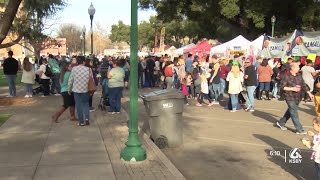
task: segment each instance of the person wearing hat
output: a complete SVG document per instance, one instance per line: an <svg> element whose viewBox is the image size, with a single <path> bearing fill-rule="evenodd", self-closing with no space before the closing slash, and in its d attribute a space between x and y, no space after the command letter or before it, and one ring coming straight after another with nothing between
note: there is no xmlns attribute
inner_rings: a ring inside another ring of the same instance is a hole
<svg viewBox="0 0 320 180"><path fill-rule="evenodd" d="M14 58L13 57L13 51L9 51L8 54L8 58L4 60L4 63L2 64L3 68L3 72L7 80L9 87L9 95L6 97L15 97L16 95L16 80L17 74L19 67L19 62Z"/></svg>

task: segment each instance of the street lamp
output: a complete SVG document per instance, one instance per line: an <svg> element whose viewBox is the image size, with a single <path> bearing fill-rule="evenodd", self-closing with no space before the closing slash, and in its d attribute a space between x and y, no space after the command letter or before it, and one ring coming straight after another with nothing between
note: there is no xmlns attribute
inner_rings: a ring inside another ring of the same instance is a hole
<svg viewBox="0 0 320 180"><path fill-rule="evenodd" d="M272 37L274 37L274 25L275 27L276 17L274 16L271 17L272 31Z"/></svg>
<svg viewBox="0 0 320 180"><path fill-rule="evenodd" d="M126 161L142 161L146 159L146 151L142 148L138 133L138 75L138 58L137 60L138 54L138 25L137 20L138 22L137 14L138 8L138 4L137 0L131 0L131 16L130 39L130 95L130 101L129 124L129 134L128 139L126 143L126 147L121 151L120 158Z"/></svg>
<svg viewBox="0 0 320 180"><path fill-rule="evenodd" d="M80 35L81 45L81 55L83 52L83 42L84 38L83 34Z"/></svg>
<svg viewBox="0 0 320 180"><path fill-rule="evenodd" d="M91 4L89 8L88 7L88 12L90 16L91 24L91 55L93 55L93 26L92 28L93 24L92 26L93 18L95 13L95 9L91 1Z"/></svg>
<svg viewBox="0 0 320 180"><path fill-rule="evenodd" d="M86 28L87 27L83 26L82 31L83 35L82 33L83 37L83 43L84 55L85 57L86 51L85 43L86 44L85 38Z"/></svg>

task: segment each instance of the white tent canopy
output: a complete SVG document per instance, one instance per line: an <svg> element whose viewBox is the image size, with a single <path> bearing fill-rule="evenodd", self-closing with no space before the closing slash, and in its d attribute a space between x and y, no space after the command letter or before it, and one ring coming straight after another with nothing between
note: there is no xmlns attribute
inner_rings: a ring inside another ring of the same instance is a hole
<svg viewBox="0 0 320 180"><path fill-rule="evenodd" d="M183 50L191 48L195 46L195 44L193 43L186 45L173 51L173 54L174 56L183 55Z"/></svg>
<svg viewBox="0 0 320 180"><path fill-rule="evenodd" d="M230 50L247 50L247 49L250 45L251 42L245 38L241 35L240 35L235 38L227 42L217 46L211 48L210 53L211 55L219 53L223 53L227 55L227 52Z"/></svg>
<svg viewBox="0 0 320 180"><path fill-rule="evenodd" d="M250 43L250 47L247 49L247 53L248 55L259 56L261 55L262 48L264 39L264 35L262 35Z"/></svg>

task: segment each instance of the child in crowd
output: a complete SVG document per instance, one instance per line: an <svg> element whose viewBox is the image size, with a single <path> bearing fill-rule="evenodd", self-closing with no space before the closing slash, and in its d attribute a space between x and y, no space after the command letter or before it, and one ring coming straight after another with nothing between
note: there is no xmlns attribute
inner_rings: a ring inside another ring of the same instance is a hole
<svg viewBox="0 0 320 180"><path fill-rule="evenodd" d="M201 91L200 95L198 99L198 103L195 105L201 107L203 102L203 98L208 99L209 103L208 105L209 107L213 105L211 99L210 101L209 93L209 89L208 85L207 76L204 74L203 74L200 76L201 80Z"/></svg>
<svg viewBox="0 0 320 180"><path fill-rule="evenodd" d="M190 95L192 87L191 87L193 83L192 84L193 79L191 74L189 72L186 77L186 84L187 88L188 98L192 98L192 95Z"/></svg>
<svg viewBox="0 0 320 180"><path fill-rule="evenodd" d="M184 101L185 99L185 105L187 105L188 107L189 103L188 105L187 95L188 97L187 85L186 78L183 78L181 81L181 88L182 92L185 97Z"/></svg>
<svg viewBox="0 0 320 180"><path fill-rule="evenodd" d="M302 141L305 146L312 150L313 150L313 152L311 156L311 158L315 163L316 172L317 176L317 179L320 180L320 119L319 117L315 117L313 120L313 127L316 132L316 135L314 132L310 131L308 133L312 138L313 136L313 142L310 141L304 138Z"/></svg>

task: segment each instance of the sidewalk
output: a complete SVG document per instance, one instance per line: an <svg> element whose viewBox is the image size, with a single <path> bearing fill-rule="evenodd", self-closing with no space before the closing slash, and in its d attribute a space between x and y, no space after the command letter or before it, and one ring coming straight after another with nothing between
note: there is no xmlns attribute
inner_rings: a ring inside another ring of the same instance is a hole
<svg viewBox="0 0 320 180"><path fill-rule="evenodd" d="M118 115L110 115L105 112L97 111L91 114L91 125L84 127L78 127L75 123L68 120L68 112L61 117L60 123L56 124L51 122L51 115L61 102L61 98L53 97L37 98L35 103L27 106L16 106L0 107L0 113L10 113L14 116L0 127L0 179L22 179L20 180L33 179L38 180L63 179L67 180L74 179L80 180L113 179L171 179L185 179L181 174L155 145L145 136L141 133L141 138L143 145L147 152L147 160L141 162L133 163L123 162L120 158L120 151L125 145L127 139L128 131L126 124L128 117L125 111ZM94 96L99 97L98 93Z"/></svg>

